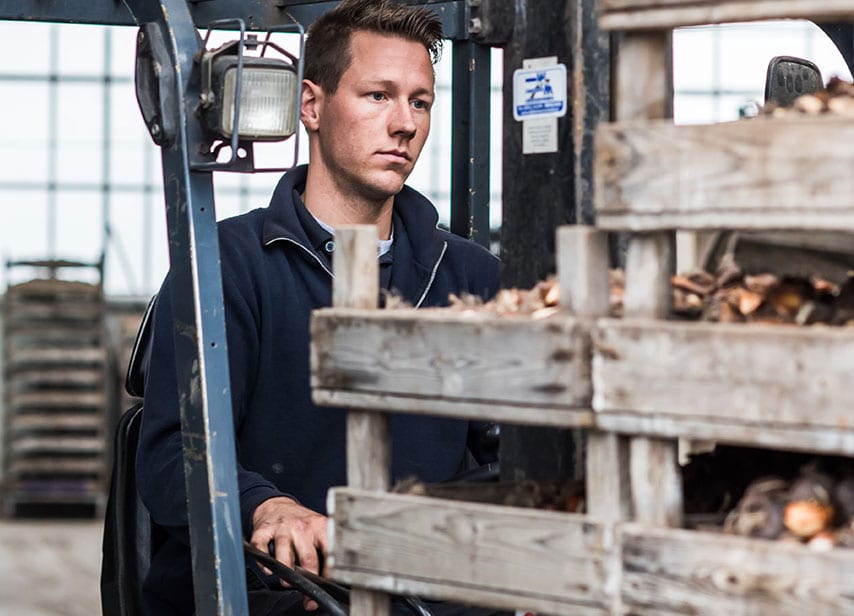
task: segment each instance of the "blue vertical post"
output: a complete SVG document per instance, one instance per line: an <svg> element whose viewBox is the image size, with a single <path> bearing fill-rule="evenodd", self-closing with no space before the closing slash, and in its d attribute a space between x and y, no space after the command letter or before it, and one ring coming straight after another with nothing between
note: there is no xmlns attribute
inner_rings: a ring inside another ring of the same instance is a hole
<svg viewBox="0 0 854 616"><path fill-rule="evenodd" d="M138 24L156 23L174 70L174 92L160 93L170 103L160 112L174 116L175 135L162 146L164 186L169 238L173 320L193 574L197 614L224 616L248 615L237 479L237 468L219 251L215 215L212 172L192 170L191 162L199 142L200 127L193 111L199 95L199 74L194 58L200 44L185 0L125 0Z"/></svg>
<svg viewBox="0 0 854 616"><path fill-rule="evenodd" d="M464 237L470 237L487 248L490 242L490 159L491 48L472 41L463 40L453 42L452 99L452 147L451 232Z"/></svg>

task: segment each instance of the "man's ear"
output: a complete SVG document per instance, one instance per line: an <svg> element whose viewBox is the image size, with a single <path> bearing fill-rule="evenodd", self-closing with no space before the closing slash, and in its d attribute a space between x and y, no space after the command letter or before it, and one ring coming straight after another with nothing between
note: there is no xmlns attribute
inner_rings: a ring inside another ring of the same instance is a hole
<svg viewBox="0 0 854 616"><path fill-rule="evenodd" d="M302 83L300 117L303 124L309 133L317 130L319 125L319 118L322 106L323 92L320 86L309 80L304 79Z"/></svg>

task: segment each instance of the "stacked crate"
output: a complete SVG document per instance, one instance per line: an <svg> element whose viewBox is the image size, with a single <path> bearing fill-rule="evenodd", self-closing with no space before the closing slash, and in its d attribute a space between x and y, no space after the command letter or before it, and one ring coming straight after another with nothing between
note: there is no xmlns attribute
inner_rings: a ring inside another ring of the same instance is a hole
<svg viewBox="0 0 854 616"><path fill-rule="evenodd" d="M854 366L854 333L851 329L665 321L671 306L670 277L675 267L675 230L854 230L854 121L830 117L750 120L709 126L674 126L670 120L671 80L670 36L674 27L708 23L794 17L830 21L854 17L854 3L801 1L652 1L600 0L600 26L622 34L615 84L616 121L597 130L595 188L598 226L603 230L630 232L623 320L599 320L594 332L593 376L595 424L614 444L607 465L629 471L621 487L624 517L635 521L621 526L621 579L618 600L628 613L753 614L759 613L830 614L854 613L854 550L840 549L820 554L803 546L680 529L683 512L676 439L713 439L722 443L854 457L854 408L851 404L851 371Z"/></svg>
<svg viewBox="0 0 854 616"><path fill-rule="evenodd" d="M543 613L610 614L617 581L617 551L613 525L605 515L595 521L584 515L389 493L387 413L398 412L566 428L592 425L589 334L592 318L607 311L607 278L585 275L607 265L606 237L584 228L562 228L558 238L559 253L563 312L541 319L460 314L444 310L376 310L376 230L368 228L369 237L359 244L348 230L337 229L334 308L314 312L312 324L312 385L317 404L350 407L347 444L349 487L331 491L328 508L332 527L329 564L333 578L362 590L353 592L352 614L382 616L382 591Z"/></svg>
<svg viewBox="0 0 854 616"><path fill-rule="evenodd" d="M102 507L105 495L106 453L107 352L104 325L104 298L101 284L67 280L50 276L10 286L6 292L3 304L5 383L3 505L5 515L12 516L27 508L61 505L90 506L97 512ZM47 267L52 273L64 265L82 266L75 264L37 262L24 265Z"/></svg>
<svg viewBox="0 0 854 616"><path fill-rule="evenodd" d="M330 574L355 588L352 614L384 614L385 593L406 594L549 614L854 614L854 549L817 552L801 545L685 529L677 440L690 439L854 457L854 409L850 402L850 374L854 364L854 333L850 329L669 321L676 230L854 230L854 121L829 117L754 120L711 126L674 126L671 117L670 33L673 27L700 23L802 16L828 20L854 16L854 4L802 1L600 2L601 26L623 32L614 92L617 121L598 129L596 173L597 228L561 228L558 233L558 273L561 279L561 313L540 321L525 317L472 317L447 311L375 311L375 240L365 240L359 249L346 234L338 241L334 308L314 313L312 328L312 381L316 403L353 408L348 418L348 487L330 492ZM546 426L588 428L586 514L567 514L388 493L387 412L403 412ZM629 232L623 319L608 319L607 232Z"/></svg>

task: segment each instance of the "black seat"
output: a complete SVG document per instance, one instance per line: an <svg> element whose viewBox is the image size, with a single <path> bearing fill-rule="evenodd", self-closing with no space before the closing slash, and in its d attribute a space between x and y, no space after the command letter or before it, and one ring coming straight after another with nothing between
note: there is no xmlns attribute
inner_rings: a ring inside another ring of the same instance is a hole
<svg viewBox="0 0 854 616"><path fill-rule="evenodd" d="M148 512L138 495L135 474L135 463L143 405L139 402L123 413L117 425L114 439L112 473L105 515L102 549L101 598L103 616L136 616L141 614L140 600L142 584L148 571L152 549L153 526ZM125 380L125 388L130 395L142 398L145 368L150 343L152 315L156 298L152 298L145 311L134 345Z"/></svg>
<svg viewBox="0 0 854 616"><path fill-rule="evenodd" d="M114 453L111 483L105 515L101 577L101 592L102 612L104 616L134 616L141 614L140 607L141 586L147 572L151 553L151 522L148 512L137 495L134 464L143 407L141 403L127 410L122 416L117 427L114 444Z"/></svg>

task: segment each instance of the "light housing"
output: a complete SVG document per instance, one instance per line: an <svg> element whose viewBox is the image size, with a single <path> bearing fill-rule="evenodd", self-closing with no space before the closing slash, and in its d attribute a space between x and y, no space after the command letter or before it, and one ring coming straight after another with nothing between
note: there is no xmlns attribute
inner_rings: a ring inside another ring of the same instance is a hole
<svg viewBox="0 0 854 616"><path fill-rule="evenodd" d="M294 65L278 59L249 57L244 56L242 71L238 71L238 57L234 55L219 55L213 59L210 73L211 83L209 106L204 110L208 127L227 139L231 139L234 129L235 107L239 106L238 123L238 139L242 141L282 141L292 136L297 129L297 110L300 92L298 74ZM238 74L240 74L240 91L238 100Z"/></svg>

